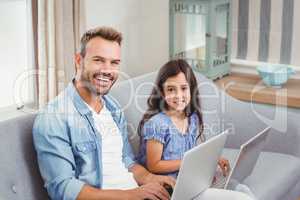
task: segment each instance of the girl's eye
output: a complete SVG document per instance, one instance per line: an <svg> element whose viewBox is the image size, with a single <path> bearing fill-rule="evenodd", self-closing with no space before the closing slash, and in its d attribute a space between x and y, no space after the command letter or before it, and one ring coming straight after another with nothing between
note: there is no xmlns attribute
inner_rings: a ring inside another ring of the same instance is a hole
<svg viewBox="0 0 300 200"><path fill-rule="evenodd" d="M175 90L172 88L168 88L167 91L169 92L173 92Z"/></svg>

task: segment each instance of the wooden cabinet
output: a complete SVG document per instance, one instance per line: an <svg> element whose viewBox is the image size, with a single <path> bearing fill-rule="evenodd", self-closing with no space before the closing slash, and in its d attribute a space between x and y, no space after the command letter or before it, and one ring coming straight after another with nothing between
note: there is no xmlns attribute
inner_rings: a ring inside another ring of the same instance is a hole
<svg viewBox="0 0 300 200"><path fill-rule="evenodd" d="M171 59L182 58L187 60L194 70L198 71L204 74L209 78L214 79L221 77L229 73L230 67L231 41L231 0L170 0L170 17L169 28L170 32L169 51Z"/></svg>

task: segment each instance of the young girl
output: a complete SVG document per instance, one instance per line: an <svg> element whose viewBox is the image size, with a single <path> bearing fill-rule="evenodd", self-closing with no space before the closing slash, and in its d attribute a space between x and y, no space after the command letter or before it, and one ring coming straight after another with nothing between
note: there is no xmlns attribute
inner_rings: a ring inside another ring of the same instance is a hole
<svg viewBox="0 0 300 200"><path fill-rule="evenodd" d="M199 95L196 78L191 68L185 60L171 60L163 66L159 71L155 85L148 100L148 109L140 122L138 132L141 138L140 145L140 151L138 157L139 162L148 168L152 173L169 175L175 178L177 177L180 166L184 153L195 146L198 140L204 141L203 130L203 121L200 104ZM229 166L228 161L224 159L220 159L219 164L225 174Z"/></svg>

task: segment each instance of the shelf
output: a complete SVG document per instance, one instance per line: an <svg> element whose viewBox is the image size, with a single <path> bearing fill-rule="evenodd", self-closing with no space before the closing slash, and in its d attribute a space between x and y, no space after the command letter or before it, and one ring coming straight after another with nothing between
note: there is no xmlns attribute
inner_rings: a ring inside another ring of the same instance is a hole
<svg viewBox="0 0 300 200"><path fill-rule="evenodd" d="M300 79L291 79L281 88L274 88L266 86L258 75L247 74L237 73L233 73L214 82L218 85L218 86L223 89L230 95L240 100L253 102L260 103L291 107L300 108Z"/></svg>

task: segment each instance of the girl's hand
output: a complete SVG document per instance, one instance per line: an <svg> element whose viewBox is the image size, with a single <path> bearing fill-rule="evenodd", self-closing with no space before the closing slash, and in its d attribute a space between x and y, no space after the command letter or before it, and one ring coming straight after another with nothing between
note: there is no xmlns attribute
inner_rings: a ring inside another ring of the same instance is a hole
<svg viewBox="0 0 300 200"><path fill-rule="evenodd" d="M227 176L229 173L230 169L230 165L228 160L224 158L221 157L218 161L218 164L222 171L223 175L223 176Z"/></svg>

